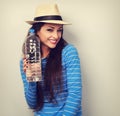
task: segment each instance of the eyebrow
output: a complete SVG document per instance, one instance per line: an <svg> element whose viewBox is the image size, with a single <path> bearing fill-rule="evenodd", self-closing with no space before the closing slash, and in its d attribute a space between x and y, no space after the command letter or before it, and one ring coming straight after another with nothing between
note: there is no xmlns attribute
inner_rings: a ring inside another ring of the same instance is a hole
<svg viewBox="0 0 120 116"><path fill-rule="evenodd" d="M49 25L51 26L47 26L54 29L56 27ZM61 25L58 29L62 28L63 30L63 27Z"/></svg>

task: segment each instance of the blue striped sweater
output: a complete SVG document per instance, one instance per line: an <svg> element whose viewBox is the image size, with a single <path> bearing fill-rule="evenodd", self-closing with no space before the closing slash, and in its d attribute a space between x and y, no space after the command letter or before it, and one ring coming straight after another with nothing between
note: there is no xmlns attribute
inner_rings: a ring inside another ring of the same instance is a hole
<svg viewBox="0 0 120 116"><path fill-rule="evenodd" d="M57 104L52 103L48 103L46 98L45 100L44 107L43 106L42 110L34 112L34 116L82 116L81 100L82 98L82 89L81 74L80 65L80 61L78 53L76 49L73 45L68 44L62 51L62 57L63 75L63 89L62 93L55 95L57 102ZM23 67L23 62L21 59L20 64L20 66L22 81L23 79L25 97L28 105L29 105L30 108L34 107L36 104L36 83L34 82L27 82L25 72L24 74ZM44 71L45 66L46 62L46 58L44 59L42 59L42 71Z"/></svg>

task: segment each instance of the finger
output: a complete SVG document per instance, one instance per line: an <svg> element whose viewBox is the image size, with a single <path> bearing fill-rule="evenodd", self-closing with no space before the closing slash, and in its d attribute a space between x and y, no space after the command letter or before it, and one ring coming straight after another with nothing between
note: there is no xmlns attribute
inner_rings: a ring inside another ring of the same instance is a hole
<svg viewBox="0 0 120 116"><path fill-rule="evenodd" d="M27 77L31 77L32 75L32 74L31 70L27 69L26 71L26 75Z"/></svg>
<svg viewBox="0 0 120 116"><path fill-rule="evenodd" d="M28 64L26 58L24 58L23 61L23 71L26 72L26 68L28 68Z"/></svg>

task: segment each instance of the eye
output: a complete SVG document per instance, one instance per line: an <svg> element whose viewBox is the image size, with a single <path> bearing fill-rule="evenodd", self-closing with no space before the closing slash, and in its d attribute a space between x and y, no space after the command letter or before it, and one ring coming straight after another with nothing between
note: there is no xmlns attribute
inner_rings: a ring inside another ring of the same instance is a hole
<svg viewBox="0 0 120 116"><path fill-rule="evenodd" d="M47 31L52 32L54 30L52 29L47 29Z"/></svg>
<svg viewBox="0 0 120 116"><path fill-rule="evenodd" d="M59 29L58 32L63 32L63 29Z"/></svg>

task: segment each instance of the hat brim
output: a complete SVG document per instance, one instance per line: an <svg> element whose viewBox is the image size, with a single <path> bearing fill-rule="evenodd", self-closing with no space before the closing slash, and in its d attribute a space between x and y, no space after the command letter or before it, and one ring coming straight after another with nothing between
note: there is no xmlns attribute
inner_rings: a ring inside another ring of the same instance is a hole
<svg viewBox="0 0 120 116"><path fill-rule="evenodd" d="M46 23L59 24L68 25L72 24L70 23L59 20L43 20L41 21L27 21L25 22L31 25L33 25L33 24L41 22Z"/></svg>

